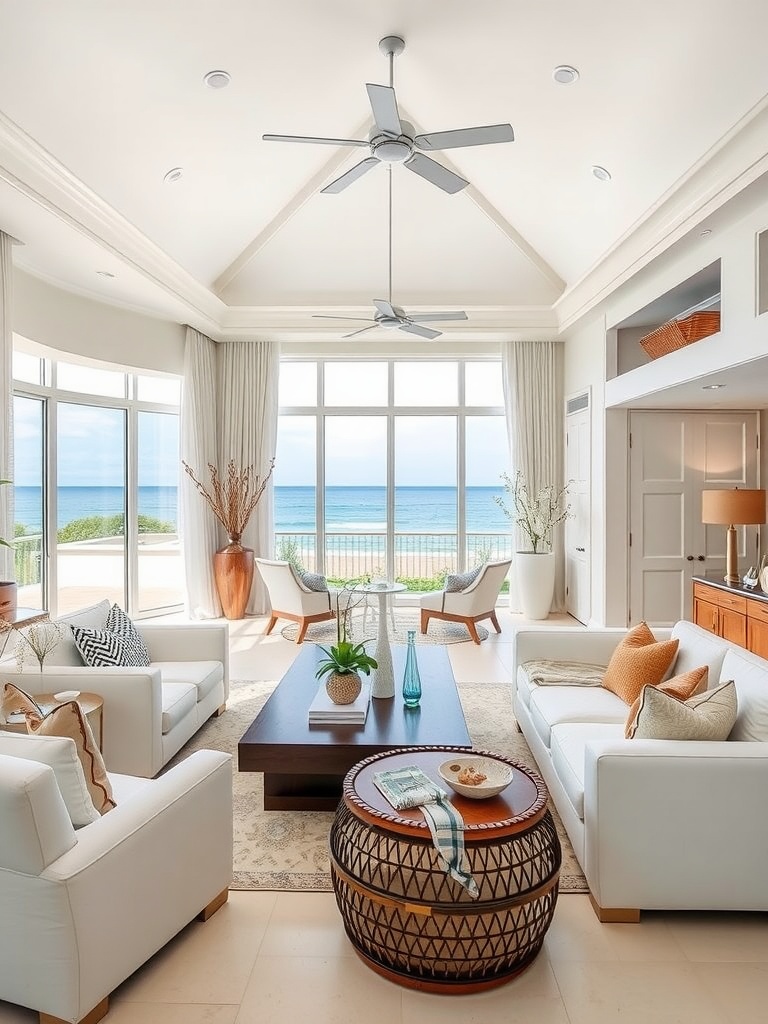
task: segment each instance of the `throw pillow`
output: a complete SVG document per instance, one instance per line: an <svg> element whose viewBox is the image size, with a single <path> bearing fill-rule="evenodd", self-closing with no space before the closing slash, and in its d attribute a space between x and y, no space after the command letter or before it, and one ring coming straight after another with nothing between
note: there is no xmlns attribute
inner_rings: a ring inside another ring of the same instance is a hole
<svg viewBox="0 0 768 1024"><path fill-rule="evenodd" d="M633 730L628 734L628 738L674 740L708 740L721 741L727 739L735 722L737 713L737 700L735 683L731 680L714 689L695 696L686 701L682 701L654 686L646 686L641 694L640 703Z"/></svg>
<svg viewBox="0 0 768 1024"><path fill-rule="evenodd" d="M299 578L307 589L317 592L328 592L328 587L326 578L320 574L302 570L299 574Z"/></svg>
<svg viewBox="0 0 768 1024"><path fill-rule="evenodd" d="M657 642L646 622L642 622L628 633L617 646L608 664L603 682L604 687L614 693L631 707L645 685L657 686L663 680L677 653L679 640L672 640Z"/></svg>
<svg viewBox="0 0 768 1024"><path fill-rule="evenodd" d="M105 625L105 629L118 635L124 641L131 660L125 664L142 667L150 666L151 660L150 653L142 636L131 619L117 604L112 604Z"/></svg>
<svg viewBox="0 0 768 1024"><path fill-rule="evenodd" d="M89 793L94 807L102 815L116 806L103 759L86 718L76 701L69 701L58 705L46 714L29 694L10 683L5 683L3 709L11 706L24 712L28 733L38 736L56 736L68 738L74 741Z"/></svg>
<svg viewBox="0 0 768 1024"><path fill-rule="evenodd" d="M476 580L482 570L484 562L465 573L457 574L447 574L443 591L447 592L460 592L464 590Z"/></svg>
<svg viewBox="0 0 768 1024"><path fill-rule="evenodd" d="M659 684L657 689L681 700L686 700L695 694L699 693L706 689L708 676L708 669L706 665L701 667L678 675ZM625 726L625 737L631 737L642 696L642 692L632 705Z"/></svg>

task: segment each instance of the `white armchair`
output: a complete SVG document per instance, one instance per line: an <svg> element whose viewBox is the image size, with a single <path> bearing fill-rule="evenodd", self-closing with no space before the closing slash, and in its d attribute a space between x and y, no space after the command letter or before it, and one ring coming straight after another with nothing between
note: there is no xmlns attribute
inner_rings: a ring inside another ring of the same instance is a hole
<svg viewBox="0 0 768 1024"><path fill-rule="evenodd" d="M441 591L425 595L420 599L421 615L420 633L426 633L431 617L465 624L473 641L479 644L480 640L476 628L476 623L486 619L491 621L497 633L502 632L494 610L502 585L511 565L511 559L486 563L474 581L462 591L454 592Z"/></svg>
<svg viewBox="0 0 768 1024"><path fill-rule="evenodd" d="M93 1024L107 1013L109 994L197 915L205 919L226 901L232 873L232 803L231 756L215 751L198 751L156 780L109 774L117 806L98 820L74 829L53 768L46 763L3 753L4 735L0 735L0 999L40 1012L41 1024L83 1021ZM58 744L74 741L47 738Z"/></svg>
<svg viewBox="0 0 768 1024"><path fill-rule="evenodd" d="M74 689L99 694L103 699L103 755L108 770L135 776L153 777L211 716L224 710L229 691L229 658L228 627L226 623L136 624L149 650L151 661L149 667L114 667L92 668L83 664L66 625L72 624L103 628L110 602L104 601L58 621L65 626L65 636L46 661L42 671L30 668L20 673L13 662L3 669L2 678L33 695Z"/></svg>
<svg viewBox="0 0 768 1024"><path fill-rule="evenodd" d="M304 585L289 562L256 558L255 560L268 592L271 606L271 616L265 633L270 634L279 618L284 618L298 623L299 627L296 643L301 643L310 624L335 618L332 595L329 591L314 591Z"/></svg>

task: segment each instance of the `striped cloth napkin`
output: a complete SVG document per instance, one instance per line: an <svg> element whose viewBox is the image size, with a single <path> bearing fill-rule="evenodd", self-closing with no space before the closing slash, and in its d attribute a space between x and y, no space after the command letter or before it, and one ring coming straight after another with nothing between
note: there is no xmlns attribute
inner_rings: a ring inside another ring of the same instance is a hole
<svg viewBox="0 0 768 1024"><path fill-rule="evenodd" d="M470 896L476 899L479 895L478 887L466 865L463 836L464 824L461 814L448 800L448 794L438 786L416 765L374 774L374 782L391 804L398 810L419 806L423 813L432 837L433 844L443 864L445 872L466 889Z"/></svg>

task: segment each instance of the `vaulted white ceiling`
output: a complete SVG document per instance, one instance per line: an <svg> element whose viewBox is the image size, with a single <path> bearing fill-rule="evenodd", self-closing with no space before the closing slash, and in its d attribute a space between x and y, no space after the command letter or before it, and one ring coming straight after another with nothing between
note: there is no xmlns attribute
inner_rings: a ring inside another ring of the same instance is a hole
<svg viewBox="0 0 768 1024"><path fill-rule="evenodd" d="M605 0L528 0L281 0L134 0L129 4L87 0L0 0L0 226L24 244L14 249L17 266L78 292L196 325L216 338L245 327L279 337L278 322L295 336L338 338L350 325L312 318L312 313L372 316L372 300L388 295L387 169L379 166L339 195L320 194L321 187L367 154L365 150L261 141L263 133L365 138L372 121L365 83L389 84L389 67L377 44L383 35L401 34L407 45L393 67L401 114L424 133L510 121L515 142L432 154L472 183L451 196L400 166L393 166L393 299L407 309L467 309L468 323L444 326L446 338L489 335L517 325L555 325L562 295L599 293L600 270L613 261L608 279L619 277L625 242L766 107L768 4L763 0L647 0L641 5ZM559 63L579 68L578 82L559 86L551 75ZM202 79L213 68L230 73L228 88L211 90ZM595 163L609 169L613 180L600 183L590 171ZM167 170L183 168L180 181L164 183Z"/></svg>

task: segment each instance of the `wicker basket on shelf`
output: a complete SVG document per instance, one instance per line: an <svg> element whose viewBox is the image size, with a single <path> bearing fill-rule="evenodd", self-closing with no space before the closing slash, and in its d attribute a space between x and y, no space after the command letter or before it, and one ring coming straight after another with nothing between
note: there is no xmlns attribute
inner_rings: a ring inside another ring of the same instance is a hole
<svg viewBox="0 0 768 1024"><path fill-rule="evenodd" d="M720 311L699 311L679 320L669 321L640 339L640 344L651 359L655 359L674 350L682 348L715 333L720 330Z"/></svg>

